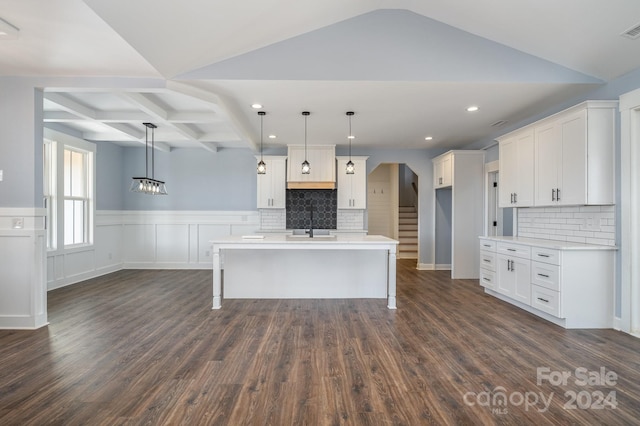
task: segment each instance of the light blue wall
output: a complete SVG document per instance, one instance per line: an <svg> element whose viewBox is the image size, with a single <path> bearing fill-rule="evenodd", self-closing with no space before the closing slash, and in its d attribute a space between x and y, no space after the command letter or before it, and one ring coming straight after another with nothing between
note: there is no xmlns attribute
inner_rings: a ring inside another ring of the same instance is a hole
<svg viewBox="0 0 640 426"><path fill-rule="evenodd" d="M125 148L119 146L111 143L97 143L96 152L96 208L99 210L124 210L124 176L123 161Z"/></svg>
<svg viewBox="0 0 640 426"><path fill-rule="evenodd" d="M124 148L122 167L121 173L123 177L119 190L123 195L123 209L128 210L224 210L229 211L256 210L256 160L253 153L248 149L221 149L216 154L202 149L175 149L170 152L155 151L155 178L166 182L169 196L154 196L130 192L129 188L132 176L145 176L145 148Z"/></svg>

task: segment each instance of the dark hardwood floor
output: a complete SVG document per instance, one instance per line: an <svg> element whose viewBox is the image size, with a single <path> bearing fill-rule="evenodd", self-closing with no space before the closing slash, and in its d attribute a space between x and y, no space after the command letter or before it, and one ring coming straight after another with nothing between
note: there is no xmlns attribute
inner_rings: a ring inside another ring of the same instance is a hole
<svg viewBox="0 0 640 426"><path fill-rule="evenodd" d="M640 340L612 330L565 330L484 294L476 280L451 280L447 271L415 271L413 261L398 261L398 311L387 310L385 300L224 300L222 310L211 311L212 271L122 271L48 293L50 326L34 331L0 331L0 425L103 425L176 424L264 425L581 424L631 425L640 420ZM563 371L570 372L565 384L553 382ZM538 368L547 368L545 376L538 384ZM606 383L597 382L604 367ZM592 383L582 384L582 375L587 375Z"/></svg>

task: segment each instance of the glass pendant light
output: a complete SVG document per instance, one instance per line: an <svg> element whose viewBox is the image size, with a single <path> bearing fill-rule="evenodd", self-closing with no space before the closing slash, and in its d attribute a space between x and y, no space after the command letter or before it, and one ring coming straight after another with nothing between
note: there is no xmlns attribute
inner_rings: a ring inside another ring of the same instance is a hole
<svg viewBox="0 0 640 426"><path fill-rule="evenodd" d="M154 179L154 160L155 146L154 129L158 127L152 123L142 123L145 127L145 177L133 177L130 191L134 192L138 192L151 195L167 195L167 193L165 182ZM151 129L151 177L149 177L148 172L149 146L149 129Z"/></svg>
<svg viewBox="0 0 640 426"><path fill-rule="evenodd" d="M349 127L349 133L348 137L349 143L349 160L346 165L346 174L354 174L355 172L355 166L351 159L351 142L354 137L352 134L351 122L351 118L354 114L353 110L348 112L346 112L347 117L348 115Z"/></svg>
<svg viewBox="0 0 640 426"><path fill-rule="evenodd" d="M259 111L258 114L260 117L260 161L258 162L257 169L257 173L260 174L266 174L266 165L264 161L263 160L263 118L266 113L263 111Z"/></svg>
<svg viewBox="0 0 640 426"><path fill-rule="evenodd" d="M307 160L307 118L310 114L311 113L307 111L303 111L302 114L305 118L304 119L305 123L304 144L305 142L304 149L304 156L305 158L302 164L302 174L310 174L310 165L308 161Z"/></svg>

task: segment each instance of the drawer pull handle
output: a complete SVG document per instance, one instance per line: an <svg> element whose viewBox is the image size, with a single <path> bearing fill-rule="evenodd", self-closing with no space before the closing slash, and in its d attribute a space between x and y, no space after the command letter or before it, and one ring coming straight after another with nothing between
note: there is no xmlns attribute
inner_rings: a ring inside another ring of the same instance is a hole
<svg viewBox="0 0 640 426"><path fill-rule="evenodd" d="M544 254L536 254L540 257L550 258L549 257L551 256Z"/></svg>
<svg viewBox="0 0 640 426"><path fill-rule="evenodd" d="M549 275L538 273L538 275L545 278L549 278Z"/></svg>
<svg viewBox="0 0 640 426"><path fill-rule="evenodd" d="M483 277L483 280L489 282L491 282L491 280L485 277Z"/></svg>
<svg viewBox="0 0 640 426"><path fill-rule="evenodd" d="M483 244L484 247L491 247L491 245L487 244Z"/></svg>
<svg viewBox="0 0 640 426"><path fill-rule="evenodd" d="M506 249L509 251L516 252L517 250L516 249L508 248Z"/></svg>
<svg viewBox="0 0 640 426"><path fill-rule="evenodd" d="M491 263L491 260L487 259L483 259L483 261L487 263Z"/></svg>
<svg viewBox="0 0 640 426"><path fill-rule="evenodd" d="M543 302L548 303L549 303L549 300L539 297L537 299Z"/></svg>

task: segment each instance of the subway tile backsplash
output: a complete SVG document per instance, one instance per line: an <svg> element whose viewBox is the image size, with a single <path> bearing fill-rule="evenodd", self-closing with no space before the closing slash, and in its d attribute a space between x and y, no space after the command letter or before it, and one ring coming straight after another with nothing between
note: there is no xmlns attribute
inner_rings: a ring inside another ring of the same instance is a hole
<svg viewBox="0 0 640 426"><path fill-rule="evenodd" d="M615 219L615 206L573 206L571 207L546 207L522 208L518 209L518 235L522 237L535 238L612 246L616 246L615 233L616 226Z"/></svg>
<svg viewBox="0 0 640 426"><path fill-rule="evenodd" d="M291 189L286 191L286 229L298 229L309 228L311 214L310 209L313 208L313 227L316 229L337 229L337 191L328 189L316 189L312 190L296 189Z"/></svg>

